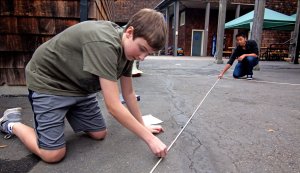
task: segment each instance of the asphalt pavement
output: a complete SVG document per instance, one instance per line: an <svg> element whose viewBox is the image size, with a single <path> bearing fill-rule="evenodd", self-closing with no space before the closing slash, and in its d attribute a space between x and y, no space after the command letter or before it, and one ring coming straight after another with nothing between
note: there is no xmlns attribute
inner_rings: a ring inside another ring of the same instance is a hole
<svg viewBox="0 0 300 173"><path fill-rule="evenodd" d="M154 172L159 173L203 173L245 172L300 173L300 66L282 61L260 61L260 71L254 71L254 79L250 81L243 79L232 79L232 67L211 91L204 101L195 115L169 151L167 156L157 167ZM0 173L23 172L38 173L42 172L55 173L89 173L93 172L110 173L148 173L159 160L151 152L143 141L119 124L113 117L108 114L104 105L102 97L99 93L99 102L108 127L108 134L105 140L101 141L92 140L82 133L74 134L68 123L66 123L65 134L67 145L67 153L64 160L56 164L46 164L26 149L16 137L5 141L0 133ZM219 73L226 64L215 64L212 57L169 57L157 56L145 58L146 60L140 63L140 69L144 72L141 77L134 78L134 84L137 94L141 96L140 106L144 115L151 114L165 122L161 124L165 129L164 133L157 135L166 145L170 144L186 123L204 97L216 81ZM5 109L19 106L23 108L23 123L32 126L32 111L26 95L27 91L26 87L13 87L1 86L0 91L0 112L2 113Z"/></svg>

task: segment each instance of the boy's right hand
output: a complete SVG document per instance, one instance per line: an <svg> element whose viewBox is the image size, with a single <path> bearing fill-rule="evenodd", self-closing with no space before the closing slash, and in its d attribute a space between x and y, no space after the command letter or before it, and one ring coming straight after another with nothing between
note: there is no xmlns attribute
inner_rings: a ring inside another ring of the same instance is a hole
<svg viewBox="0 0 300 173"><path fill-rule="evenodd" d="M121 103L119 98L119 94L117 82L108 80L109 79L100 78L100 82L104 99L108 112L113 115L116 120L118 121L125 127L133 132L146 142L149 147L152 151L157 157L165 157L167 152L167 148L165 144L163 143L155 136L141 123L129 112L129 110L124 107Z"/></svg>
<svg viewBox="0 0 300 173"><path fill-rule="evenodd" d="M222 78L224 74L222 73L221 72L218 76L219 80L220 79Z"/></svg>
<svg viewBox="0 0 300 173"><path fill-rule="evenodd" d="M155 136L152 136L155 138L152 138L152 140L148 142L148 145L154 154L158 157L165 157L167 153L167 148L165 144L159 139Z"/></svg>

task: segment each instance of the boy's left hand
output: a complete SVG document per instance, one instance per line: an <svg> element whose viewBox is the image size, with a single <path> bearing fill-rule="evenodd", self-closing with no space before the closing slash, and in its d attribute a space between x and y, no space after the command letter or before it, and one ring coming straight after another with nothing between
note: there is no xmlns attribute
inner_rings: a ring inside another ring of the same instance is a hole
<svg viewBox="0 0 300 173"><path fill-rule="evenodd" d="M157 125L146 125L147 128L151 133L158 134L165 131L164 130L162 127L163 126Z"/></svg>
<svg viewBox="0 0 300 173"><path fill-rule="evenodd" d="M238 61L241 62L245 57L245 55L242 55L238 57Z"/></svg>

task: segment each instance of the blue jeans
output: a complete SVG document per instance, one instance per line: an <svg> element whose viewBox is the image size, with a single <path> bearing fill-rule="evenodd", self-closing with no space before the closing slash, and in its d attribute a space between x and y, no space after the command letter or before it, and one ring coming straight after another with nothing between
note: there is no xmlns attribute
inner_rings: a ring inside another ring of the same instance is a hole
<svg viewBox="0 0 300 173"><path fill-rule="evenodd" d="M253 67L257 65L258 63L258 57L248 56L249 57L245 57L242 61L237 63L237 65L236 65L234 70L233 75L234 78L238 78L242 77L246 75L253 75Z"/></svg>

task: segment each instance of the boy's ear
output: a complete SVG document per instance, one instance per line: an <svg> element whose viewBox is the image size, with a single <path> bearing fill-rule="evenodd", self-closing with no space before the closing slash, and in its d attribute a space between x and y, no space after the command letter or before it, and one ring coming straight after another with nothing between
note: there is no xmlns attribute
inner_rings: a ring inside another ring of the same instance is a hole
<svg viewBox="0 0 300 173"><path fill-rule="evenodd" d="M131 26L130 26L126 29L125 33L127 38L133 37L134 28Z"/></svg>

